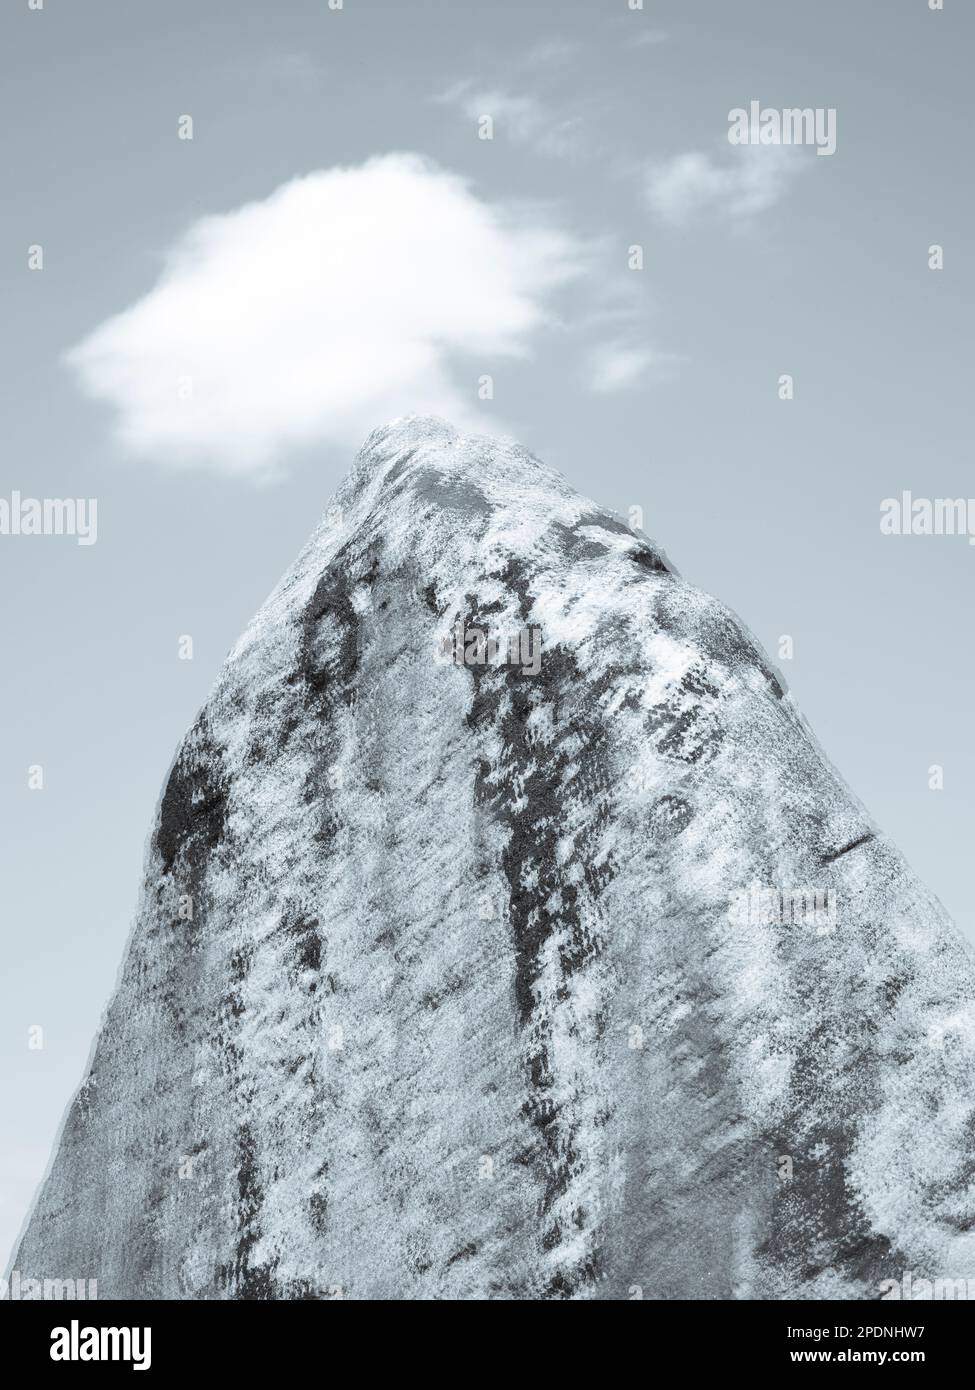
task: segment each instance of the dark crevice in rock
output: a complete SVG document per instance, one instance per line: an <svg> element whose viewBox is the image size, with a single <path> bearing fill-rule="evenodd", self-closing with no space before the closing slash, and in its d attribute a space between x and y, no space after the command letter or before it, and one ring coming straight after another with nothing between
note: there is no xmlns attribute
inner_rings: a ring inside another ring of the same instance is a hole
<svg viewBox="0 0 975 1390"><path fill-rule="evenodd" d="M263 1202L263 1191L259 1180L255 1141L250 1125L245 1123L238 1127L236 1139L238 1204L237 1211L238 1233L233 1264L221 1267L218 1276L220 1282L236 1299L268 1301L279 1297L274 1278L274 1264L256 1264L252 1262L253 1251L260 1238L260 1215Z"/></svg>
<svg viewBox="0 0 975 1390"><path fill-rule="evenodd" d="M820 858L823 865L832 863L861 846L875 839L873 832L867 832L839 849L825 854Z"/></svg>
<svg viewBox="0 0 975 1390"><path fill-rule="evenodd" d="M797 1007L801 1015L819 1020L796 1048L788 1092L789 1120L772 1140L776 1154L792 1158L792 1176L777 1183L770 1225L774 1234L760 1246L760 1252L786 1271L791 1281L811 1281L828 1269L879 1289L880 1281L900 1273L890 1238L873 1228L850 1176L850 1162L857 1142L858 1118L874 1109L877 1102L877 1063L872 1041L877 1021L836 1015L820 983L812 979L801 987ZM815 1260L817 1250L824 1252L821 1264Z"/></svg>
<svg viewBox="0 0 975 1390"><path fill-rule="evenodd" d="M552 1097L554 1065L549 1046L547 1008L566 999L569 979L596 959L602 948L580 909L579 889L558 872L560 840L572 839L575 859L586 865L593 847L586 821L574 825L568 811L575 801L590 807L611 796L606 730L589 679L580 669L573 654L562 647L544 648L539 675L470 667L474 688L467 724L476 731L500 728L501 752L498 768L481 760L474 795L508 831L501 866L508 885L508 913L514 945L516 1016L527 1045L524 1063L530 1086L523 1112L538 1134L540 1151L528 1163L541 1169L543 1212L548 1213L567 1190L582 1157L577 1150L571 1117L561 1114ZM517 596L520 621L529 624L531 580L528 568L512 554L497 577ZM596 1277L597 1259L593 1253L586 1261L560 1273L551 1294L558 1297ZM546 981L547 998L540 1005L537 996L552 935L564 935L558 953L561 978ZM592 897L598 897L613 869L588 865L585 882ZM486 627L488 608L469 595L466 624ZM533 732L530 717L546 706L551 713L548 736ZM556 1221L546 1229L547 1248L556 1249L566 1236ZM579 707L578 692L586 691L585 703Z"/></svg>
<svg viewBox="0 0 975 1390"><path fill-rule="evenodd" d="M190 878L196 886L204 871L207 857L223 838L227 812L228 788L223 772L223 750L212 737L206 718L202 715L184 742L169 777L160 808L157 842L165 871L170 871L180 853Z"/></svg>

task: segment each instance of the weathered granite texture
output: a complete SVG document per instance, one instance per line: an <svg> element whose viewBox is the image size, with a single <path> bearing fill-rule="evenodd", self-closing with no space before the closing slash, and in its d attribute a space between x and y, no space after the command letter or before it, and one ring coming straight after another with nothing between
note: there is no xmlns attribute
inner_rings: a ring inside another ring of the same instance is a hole
<svg viewBox="0 0 975 1390"><path fill-rule="evenodd" d="M143 896L119 986L14 1264L23 1277L97 1277L99 1297L459 1299L879 1297L883 1279L975 1276L975 974L960 935L830 768L768 661L734 614L681 580L656 548L520 448L411 418L374 433L312 539L235 647L169 772L148 852ZM529 626L542 632L541 669L456 665L440 651L458 620L507 636ZM742 893L827 893L828 912L819 916L742 910Z"/></svg>

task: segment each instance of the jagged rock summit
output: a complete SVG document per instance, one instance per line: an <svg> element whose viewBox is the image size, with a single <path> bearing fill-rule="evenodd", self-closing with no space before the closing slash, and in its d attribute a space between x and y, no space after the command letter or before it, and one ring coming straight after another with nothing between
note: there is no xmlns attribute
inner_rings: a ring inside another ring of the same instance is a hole
<svg viewBox="0 0 975 1390"><path fill-rule="evenodd" d="M374 433L309 543L237 644L170 769L147 854L143 893L121 980L13 1265L24 1278L97 1278L99 1298L875 1298L904 1279L975 1278L973 966L958 933L829 767L768 661L732 613L681 580L654 546L520 448L411 418Z"/></svg>

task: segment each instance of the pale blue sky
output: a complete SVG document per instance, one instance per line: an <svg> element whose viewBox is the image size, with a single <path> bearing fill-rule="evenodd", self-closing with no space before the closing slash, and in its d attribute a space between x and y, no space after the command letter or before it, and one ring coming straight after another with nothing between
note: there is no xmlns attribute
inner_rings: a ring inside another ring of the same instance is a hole
<svg viewBox="0 0 975 1390"><path fill-rule="evenodd" d="M154 287L163 257L193 221L263 199L294 176L407 150L469 180L470 197L586 245L585 272L550 293L544 318L519 341L530 356L439 346L437 363L457 401L490 432L499 422L586 492L623 513L634 504L682 574L735 608L775 658L780 634L794 637L795 659L779 663L829 757L972 940L975 934L966 858L973 839L970 620L975 550L958 537L881 537L879 502L907 487L920 496L975 496L971 451L970 66L975 14L959 0L932 14L925 0L686 0L629 11L625 0L349 0L335 13L321 0L168 0L163 4L10 0L0 16L4 433L0 494L98 497L99 541L0 536L4 667L0 777L3 937L0 982L0 1253L12 1246L108 999L136 903L145 841L169 761L233 641L294 556L350 461L349 437L386 398L367 394L344 429L273 449L271 478L135 455L113 440L111 407L85 398L63 352ZM758 98L765 106L836 107L837 153L792 152L796 160L743 185L726 143L728 111ZM660 201L685 155L697 170L688 205ZM478 140L476 116L494 111L494 140ZM494 375L494 401L477 401L477 376ZM945 245L945 270L928 270L927 246ZM44 245L44 271L27 270L27 246ZM28 791L27 767L44 765L44 791ZM627 270L627 247L644 246L644 271ZM794 375L795 400L777 399L781 373ZM944 765L944 791L928 790L930 764ZM177 660L177 639L192 634L194 661ZM194 140L176 138L183 113L194 116ZM30 1026L44 1027L44 1049L27 1049Z"/></svg>

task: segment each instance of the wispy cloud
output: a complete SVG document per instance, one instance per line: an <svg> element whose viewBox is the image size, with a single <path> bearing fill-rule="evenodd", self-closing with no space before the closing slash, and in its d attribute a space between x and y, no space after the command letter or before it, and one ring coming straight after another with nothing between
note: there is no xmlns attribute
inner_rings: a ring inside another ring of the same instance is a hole
<svg viewBox="0 0 975 1390"><path fill-rule="evenodd" d="M583 122L579 116L544 101L535 95L515 94L503 88L479 85L468 79L454 84L436 98L438 102L455 107L474 125L489 116L493 124L493 135L530 148L537 153L562 158L578 154L583 146Z"/></svg>
<svg viewBox="0 0 975 1390"><path fill-rule="evenodd" d="M689 152L652 167L647 175L646 196L651 210L659 220L679 227L701 216L711 216L737 224L745 223L771 208L783 195L799 167L794 151L780 146L755 147L740 146L723 149L719 157L699 152Z"/></svg>
<svg viewBox="0 0 975 1390"><path fill-rule="evenodd" d="M534 213L529 222L505 206L481 201L466 182L414 155L396 153L358 166L323 170L292 180L263 200L195 223L173 248L159 282L144 297L97 328L67 356L88 393L114 406L118 439L129 454L174 466L202 465L229 473L268 472L291 446L322 440L355 442L382 420L408 412L445 414L464 426L476 415L474 379L496 359L529 355L537 332L552 321L551 294L580 273L586 254L578 242Z"/></svg>
<svg viewBox="0 0 975 1390"><path fill-rule="evenodd" d="M598 344L590 352L587 363L587 383L589 390L597 394L607 394L629 389L651 373L656 377L671 374L683 359L675 354L660 352L648 346L639 346L619 340Z"/></svg>

